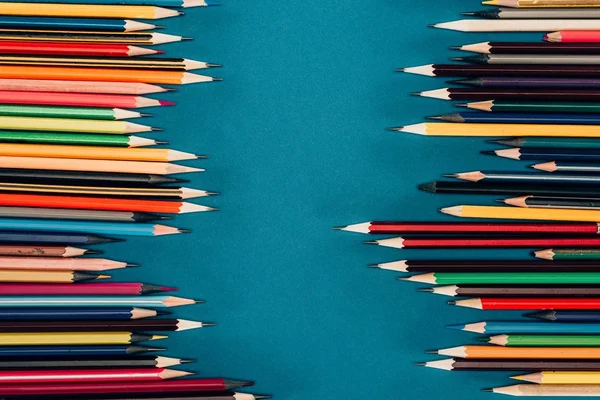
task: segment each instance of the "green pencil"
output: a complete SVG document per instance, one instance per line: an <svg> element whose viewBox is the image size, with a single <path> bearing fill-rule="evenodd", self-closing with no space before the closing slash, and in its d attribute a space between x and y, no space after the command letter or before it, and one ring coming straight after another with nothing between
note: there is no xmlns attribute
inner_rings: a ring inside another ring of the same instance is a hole
<svg viewBox="0 0 600 400"><path fill-rule="evenodd" d="M159 144L166 144L169 142L163 141L159 141L135 136L115 135L89 134L76 134L50 133L23 131L0 131L0 143L15 143L38 144L72 145L93 146L128 147L138 147L151 146Z"/></svg>
<svg viewBox="0 0 600 400"><path fill-rule="evenodd" d="M431 284L444 284L448 285L459 284L562 284L600 284L600 272L503 272L479 272L475 273L430 273L412 276L405 278L397 278L400 280Z"/></svg>
<svg viewBox="0 0 600 400"><path fill-rule="evenodd" d="M0 105L0 116L38 117L51 118L65 118L84 119L107 120L119 120L137 118L150 115L117 108L99 108L77 107L45 106L11 105Z"/></svg>
<svg viewBox="0 0 600 400"><path fill-rule="evenodd" d="M501 346L512 347L593 347L600 346L600 335L526 335L504 334L478 339L478 340Z"/></svg>
<svg viewBox="0 0 600 400"><path fill-rule="evenodd" d="M550 260L600 260L600 249L547 249L545 250L537 251L533 254L538 258Z"/></svg>
<svg viewBox="0 0 600 400"><path fill-rule="evenodd" d="M524 137L522 138L515 138L489 141L490 143L494 143L512 147L527 148L554 148L585 149L600 149L600 141L596 139L582 138L573 138L531 137Z"/></svg>
<svg viewBox="0 0 600 400"><path fill-rule="evenodd" d="M473 102L464 104L457 104L457 106L483 111L492 112L543 112L566 113L600 113L600 103L594 102L525 102L501 101L492 100L488 101Z"/></svg>

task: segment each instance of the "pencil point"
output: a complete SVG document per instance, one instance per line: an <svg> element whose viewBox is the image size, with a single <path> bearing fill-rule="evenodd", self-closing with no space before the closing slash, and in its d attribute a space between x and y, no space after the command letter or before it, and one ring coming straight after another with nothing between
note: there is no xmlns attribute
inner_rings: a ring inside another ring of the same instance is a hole
<svg viewBox="0 0 600 400"><path fill-rule="evenodd" d="M434 291L434 289L432 288L420 288L416 291L423 292L433 293Z"/></svg>
<svg viewBox="0 0 600 400"><path fill-rule="evenodd" d="M218 325L215 323L209 323L203 322L202 325L202 327L212 327Z"/></svg>
<svg viewBox="0 0 600 400"><path fill-rule="evenodd" d="M461 62L465 61L465 58L463 57L451 57L450 60L453 61L457 61Z"/></svg>
<svg viewBox="0 0 600 400"><path fill-rule="evenodd" d="M159 145L168 145L169 143L170 142L166 141L155 140L156 144Z"/></svg>
<svg viewBox="0 0 600 400"><path fill-rule="evenodd" d="M438 350L428 350L424 352L427 354L438 354Z"/></svg>
<svg viewBox="0 0 600 400"><path fill-rule="evenodd" d="M195 304L202 304L206 302L205 300L197 300L195 299L193 300Z"/></svg>
<svg viewBox="0 0 600 400"><path fill-rule="evenodd" d="M401 127L392 127L386 128L386 130L391 131L401 131L403 128L403 126L399 126Z"/></svg>
<svg viewBox="0 0 600 400"><path fill-rule="evenodd" d="M423 92L411 92L410 95L413 96L421 96L421 93Z"/></svg>
<svg viewBox="0 0 600 400"><path fill-rule="evenodd" d="M415 366L426 366L426 363L424 362L416 362L412 364Z"/></svg>
<svg viewBox="0 0 600 400"><path fill-rule="evenodd" d="M179 233L190 233L193 231L190 229L182 229L180 228L178 229Z"/></svg>
<svg viewBox="0 0 600 400"><path fill-rule="evenodd" d="M452 50L461 50L462 46L450 46L449 49Z"/></svg>
<svg viewBox="0 0 600 400"><path fill-rule="evenodd" d="M441 176L448 178L457 178L458 176L459 175L454 173L452 174L444 174Z"/></svg>
<svg viewBox="0 0 600 400"><path fill-rule="evenodd" d="M143 117L150 117L154 116L152 114L144 113L140 113L140 116Z"/></svg>
<svg viewBox="0 0 600 400"><path fill-rule="evenodd" d="M85 250L84 254L87 255L94 255L103 254L103 252L98 250L93 250L89 249L91 250Z"/></svg>
<svg viewBox="0 0 600 400"><path fill-rule="evenodd" d="M140 265L141 264L135 263L126 263L126 267L139 267Z"/></svg>
<svg viewBox="0 0 600 400"><path fill-rule="evenodd" d="M448 301L447 304L450 305L456 305L456 301Z"/></svg>
<svg viewBox="0 0 600 400"><path fill-rule="evenodd" d="M169 311L159 310L155 310L157 316L162 316L169 315L173 314Z"/></svg>
<svg viewBox="0 0 600 400"><path fill-rule="evenodd" d="M363 243L365 244L376 245L378 244L378 241L364 241Z"/></svg>
<svg viewBox="0 0 600 400"><path fill-rule="evenodd" d="M443 117L441 116L428 116L425 118L429 119L434 120L443 120Z"/></svg>
<svg viewBox="0 0 600 400"><path fill-rule="evenodd" d="M164 130L163 128L151 127L151 131L164 131Z"/></svg>
<svg viewBox="0 0 600 400"><path fill-rule="evenodd" d="M493 392L493 389L487 388L485 388L480 390L483 392Z"/></svg>
<svg viewBox="0 0 600 400"><path fill-rule="evenodd" d="M205 155L201 155L195 154L194 157L195 155L196 159L208 159L209 157Z"/></svg>
<svg viewBox="0 0 600 400"><path fill-rule="evenodd" d="M212 81L223 81L223 78L216 77L212 77Z"/></svg>
<svg viewBox="0 0 600 400"><path fill-rule="evenodd" d="M222 64L210 63L206 63L207 67L210 68L219 68L224 66Z"/></svg>
<svg viewBox="0 0 600 400"><path fill-rule="evenodd" d="M459 107L461 107L468 108L468 104L466 103L456 103L458 104L454 104L454 106Z"/></svg>
<svg viewBox="0 0 600 400"><path fill-rule="evenodd" d="M487 150L485 151L480 151L480 154L487 155L496 155L496 152L492 150Z"/></svg>
<svg viewBox="0 0 600 400"><path fill-rule="evenodd" d="M370 268L379 268L379 264L368 264L367 267Z"/></svg>
<svg viewBox="0 0 600 400"><path fill-rule="evenodd" d="M474 12L462 12L461 15L464 16L474 16L477 14Z"/></svg>
<svg viewBox="0 0 600 400"><path fill-rule="evenodd" d="M182 37L181 40L184 41L190 41L195 39L192 37Z"/></svg>
<svg viewBox="0 0 600 400"><path fill-rule="evenodd" d="M182 364L193 363L197 361L194 359L181 359L180 362Z"/></svg>
<svg viewBox="0 0 600 400"><path fill-rule="evenodd" d="M428 24L427 27L432 28L438 27L437 26L437 24Z"/></svg>
<svg viewBox="0 0 600 400"><path fill-rule="evenodd" d="M210 191L206 192L207 196L213 196L220 195L220 192L219 192Z"/></svg>

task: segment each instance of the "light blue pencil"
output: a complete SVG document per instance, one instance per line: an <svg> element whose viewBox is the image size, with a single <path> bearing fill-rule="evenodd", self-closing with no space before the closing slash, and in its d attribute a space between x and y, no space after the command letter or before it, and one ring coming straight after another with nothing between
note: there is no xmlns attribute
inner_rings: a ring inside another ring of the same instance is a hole
<svg viewBox="0 0 600 400"><path fill-rule="evenodd" d="M140 224L90 221L42 220L44 219L22 219L0 218L0 230L5 231L26 231L49 232L75 232L111 235L138 236L159 236L172 234L185 233L190 231L159 224Z"/></svg>
<svg viewBox="0 0 600 400"><path fill-rule="evenodd" d="M25 308L34 307L38 308L53 307L141 307L166 308L201 303L204 301L170 296L17 296L0 296L0 308L10 307L11 308Z"/></svg>
<svg viewBox="0 0 600 400"><path fill-rule="evenodd" d="M561 323L539 322L515 321L492 321L488 322L482 322L460 325L451 325L447 328L451 329L459 330L484 334L519 334L523 333L542 334L600 334L600 323Z"/></svg>

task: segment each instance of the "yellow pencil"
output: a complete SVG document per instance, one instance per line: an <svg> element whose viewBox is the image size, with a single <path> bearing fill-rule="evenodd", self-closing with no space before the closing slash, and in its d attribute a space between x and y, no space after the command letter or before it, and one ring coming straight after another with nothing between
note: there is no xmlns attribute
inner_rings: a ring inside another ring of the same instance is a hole
<svg viewBox="0 0 600 400"><path fill-rule="evenodd" d="M107 275L97 275L92 273L75 271L51 271L29 270L0 270L0 282L7 283L70 283L111 278Z"/></svg>
<svg viewBox="0 0 600 400"><path fill-rule="evenodd" d="M119 148L115 147L87 146L47 145L13 144L0 144L0 156L23 157L37 157L60 158L85 159L110 160L149 161L164 162L186 160L203 158L194 154L166 149Z"/></svg>
<svg viewBox="0 0 600 400"><path fill-rule="evenodd" d="M48 131L66 133L79 133L110 134L126 134L155 131L160 129L124 121L91 120L81 119L53 118L15 117L5 116L0 116L0 129L7 130Z"/></svg>
<svg viewBox="0 0 600 400"><path fill-rule="evenodd" d="M159 335L148 335L129 332L38 332L34 333L22 332L14 333L0 333L0 346L19 346L42 345L117 345L134 343L140 341L164 339L167 336Z"/></svg>
<svg viewBox="0 0 600 400"><path fill-rule="evenodd" d="M75 4L41 3L0 3L0 15L42 17L65 17L88 18L108 18L141 19L158 19L176 16L183 14L177 11L153 6L123 5L97 5Z"/></svg>
<svg viewBox="0 0 600 400"><path fill-rule="evenodd" d="M587 222L600 222L600 210L555 209L527 208L492 206L482 206L460 205L441 209L442 213L465 218L511 219L524 220L574 221Z"/></svg>
<svg viewBox="0 0 600 400"><path fill-rule="evenodd" d="M502 124L480 123L459 124L453 123L421 123L402 127L390 128L390 130L429 136L460 136L483 137L531 136L550 137L600 137L600 126L586 125L562 125L540 124Z"/></svg>
<svg viewBox="0 0 600 400"><path fill-rule="evenodd" d="M535 383L546 384L600 384L600 371L544 371L540 372L523 375L515 376L510 377L513 379Z"/></svg>
<svg viewBox="0 0 600 400"><path fill-rule="evenodd" d="M485 5L518 8L587 8L600 7L600 0L488 0L481 3Z"/></svg>

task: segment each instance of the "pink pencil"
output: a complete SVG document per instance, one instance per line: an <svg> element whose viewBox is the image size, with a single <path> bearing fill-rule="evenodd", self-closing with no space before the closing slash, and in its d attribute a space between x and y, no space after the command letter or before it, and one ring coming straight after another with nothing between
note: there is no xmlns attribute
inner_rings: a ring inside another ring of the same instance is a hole
<svg viewBox="0 0 600 400"><path fill-rule="evenodd" d="M177 288L146 284L142 283L119 283L89 283L67 284L54 283L48 284L22 284L18 283L10 284L0 284L0 295L4 296L17 295L95 295L122 295L129 296L171 291L176 291Z"/></svg>
<svg viewBox="0 0 600 400"><path fill-rule="evenodd" d="M33 257L0 257L0 270L23 270L66 271L103 271L111 269L120 269L137 265L128 263L99 258L65 258L61 257L53 258L49 257L45 258Z"/></svg>
<svg viewBox="0 0 600 400"><path fill-rule="evenodd" d="M0 104L48 105L57 106L101 107L114 108L138 108L158 106L168 106L175 104L172 102L152 99L138 96L128 95L99 94L77 93L28 92L10 91L0 91Z"/></svg>
<svg viewBox="0 0 600 400"><path fill-rule="evenodd" d="M103 82L81 81L47 80L11 79L0 79L0 90L5 91L45 92L66 93L96 93L141 95L166 92L174 90L151 84L128 82Z"/></svg>

